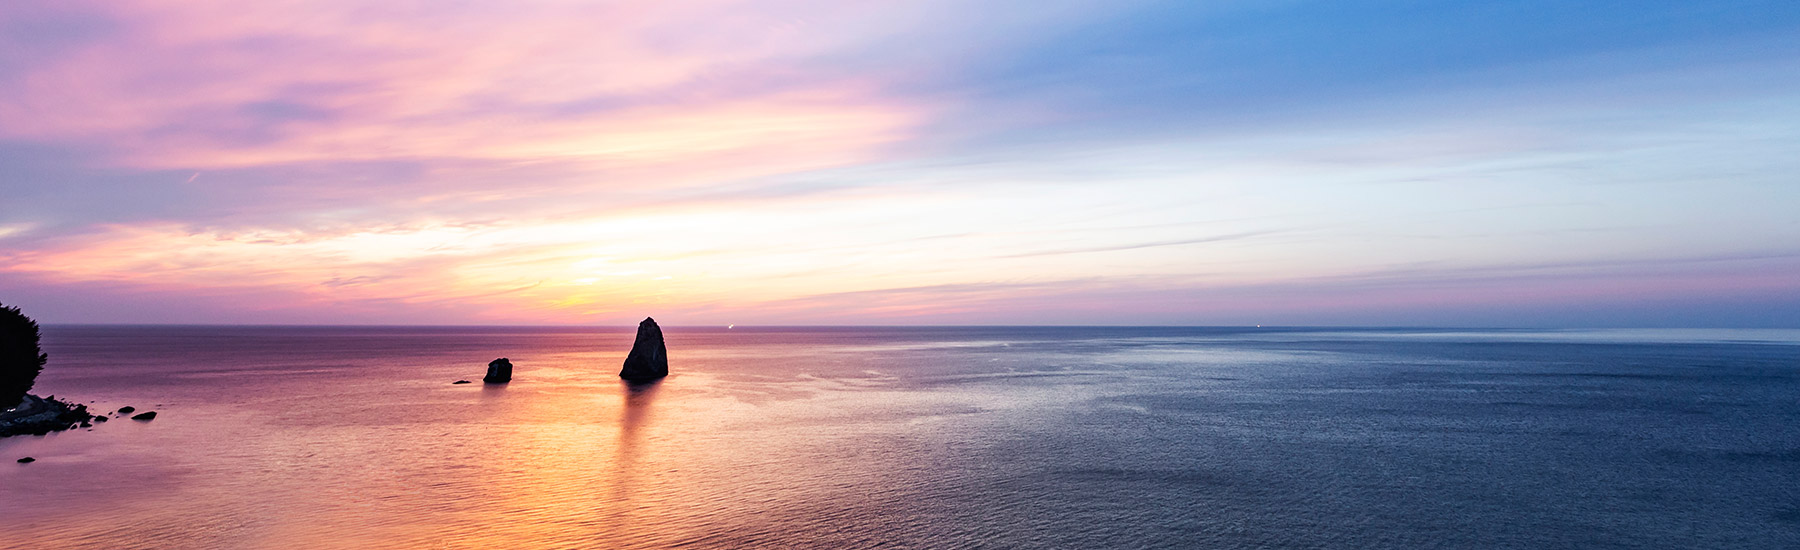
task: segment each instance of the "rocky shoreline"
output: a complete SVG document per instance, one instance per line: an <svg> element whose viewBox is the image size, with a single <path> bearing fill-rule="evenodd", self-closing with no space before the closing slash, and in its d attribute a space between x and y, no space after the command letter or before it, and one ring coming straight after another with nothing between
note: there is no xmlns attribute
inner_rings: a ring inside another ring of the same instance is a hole
<svg viewBox="0 0 1800 550"><path fill-rule="evenodd" d="M85 405L58 400L53 396L45 398L27 394L17 407L0 412L0 437L19 435L42 435L53 432L79 428L90 427L97 416L90 413Z"/></svg>

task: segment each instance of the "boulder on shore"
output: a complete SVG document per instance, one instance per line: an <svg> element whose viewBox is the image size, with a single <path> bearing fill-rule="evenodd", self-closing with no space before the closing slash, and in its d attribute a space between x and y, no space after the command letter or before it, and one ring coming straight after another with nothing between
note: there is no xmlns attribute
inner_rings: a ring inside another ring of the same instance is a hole
<svg viewBox="0 0 1800 550"><path fill-rule="evenodd" d="M503 384L509 382L512 377L513 366L507 358L499 358L489 363L487 373L483 379L484 383L491 384Z"/></svg>
<svg viewBox="0 0 1800 550"><path fill-rule="evenodd" d="M132 420L145 421L153 420L156 417L157 413L153 411L138 414L131 417Z"/></svg>
<svg viewBox="0 0 1800 550"><path fill-rule="evenodd" d="M648 317L639 324L635 342L625 361L619 377L631 381L648 381L666 377L668 373L667 354L662 332L653 319Z"/></svg>
<svg viewBox="0 0 1800 550"><path fill-rule="evenodd" d="M94 418L83 404L65 402L52 397L43 397L27 394L17 407L6 410L0 410L0 438L15 435L40 435L82 426Z"/></svg>

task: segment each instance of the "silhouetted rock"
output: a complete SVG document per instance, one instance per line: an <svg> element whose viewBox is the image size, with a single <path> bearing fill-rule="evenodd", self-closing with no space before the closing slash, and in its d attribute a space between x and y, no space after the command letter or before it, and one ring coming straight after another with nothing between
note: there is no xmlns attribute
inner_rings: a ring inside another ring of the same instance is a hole
<svg viewBox="0 0 1800 550"><path fill-rule="evenodd" d="M94 422L107 422L109 419L105 416L94 416L92 420Z"/></svg>
<svg viewBox="0 0 1800 550"><path fill-rule="evenodd" d="M51 432L82 427L94 418L83 404L63 402L52 397L45 398L27 394L17 407L8 410L0 411L0 437L15 435L43 435Z"/></svg>
<svg viewBox="0 0 1800 550"><path fill-rule="evenodd" d="M135 415L131 417L132 420L145 421L153 420L156 417L157 413L152 411Z"/></svg>
<svg viewBox="0 0 1800 550"><path fill-rule="evenodd" d="M452 383L454 385L465 384L469 384L472 382L468 380L459 380Z"/></svg>
<svg viewBox="0 0 1800 550"><path fill-rule="evenodd" d="M513 366L507 358L499 358L489 363L487 373L483 379L484 383L493 384L501 384L509 382L512 377Z"/></svg>
<svg viewBox="0 0 1800 550"><path fill-rule="evenodd" d="M35 458L27 456L29 457L24 457L17 460L18 463L31 463L35 461Z"/></svg>
<svg viewBox="0 0 1800 550"><path fill-rule="evenodd" d="M118 409L117 414L124 415L130 414L136 410L133 406L126 406Z"/></svg>
<svg viewBox="0 0 1800 550"><path fill-rule="evenodd" d="M667 354L662 332L653 319L647 317L638 327L635 342L625 361L620 377L627 380L638 381L652 380L666 377L668 373Z"/></svg>

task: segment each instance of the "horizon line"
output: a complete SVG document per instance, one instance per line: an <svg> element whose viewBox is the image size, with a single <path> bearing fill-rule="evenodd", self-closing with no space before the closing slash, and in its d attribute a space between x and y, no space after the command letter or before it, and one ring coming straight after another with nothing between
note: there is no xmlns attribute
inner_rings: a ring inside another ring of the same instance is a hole
<svg viewBox="0 0 1800 550"><path fill-rule="evenodd" d="M761 325L705 324L659 325L664 328L688 329L697 328L715 328L723 330L785 328L1196 328L1219 329L1348 329L1371 330L1706 330L1800 330L1799 326L1515 326L1395 325L1193 325L1171 324L1089 324L1079 325L1057 324L776 324ZM254 328L572 328L607 328L636 329L636 324L607 325L559 324L293 324L271 323L80 323L38 322L41 327L229 327Z"/></svg>

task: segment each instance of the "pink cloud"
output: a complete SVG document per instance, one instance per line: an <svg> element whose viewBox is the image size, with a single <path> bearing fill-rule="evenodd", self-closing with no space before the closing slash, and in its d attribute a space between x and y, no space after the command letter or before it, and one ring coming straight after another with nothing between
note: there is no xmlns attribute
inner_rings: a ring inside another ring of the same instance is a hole
<svg viewBox="0 0 1800 550"><path fill-rule="evenodd" d="M783 65L840 43L847 38L780 18L803 10L852 19L871 15L801 2L750 7L741 2L633 3L537 2L449 6L435 2L364 3L191 1L174 3L116 2L89 4L85 7L118 22L117 32L54 57L36 59L12 85L0 90L0 133L10 138L106 144L119 164L141 168L225 168L314 161L443 158L668 165L736 151L777 158L803 156L841 162L898 138L925 113L923 107L882 97L872 82L848 77L797 76Z"/></svg>

